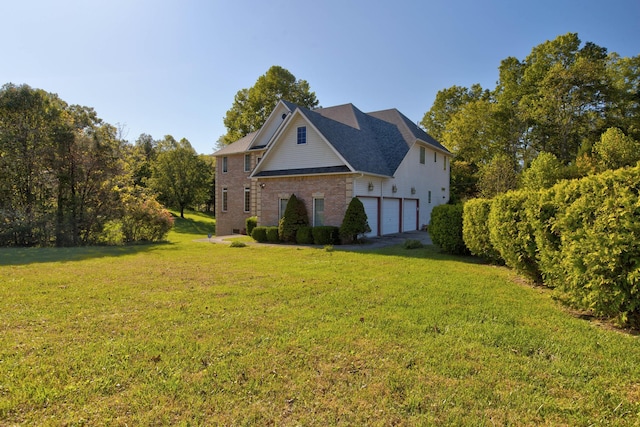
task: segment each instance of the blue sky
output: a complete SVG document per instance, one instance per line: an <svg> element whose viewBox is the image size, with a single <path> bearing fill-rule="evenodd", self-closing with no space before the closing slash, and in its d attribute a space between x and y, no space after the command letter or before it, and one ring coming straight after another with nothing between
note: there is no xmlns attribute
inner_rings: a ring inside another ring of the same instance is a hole
<svg viewBox="0 0 640 427"><path fill-rule="evenodd" d="M467 86L477 83L493 90L500 61L510 56L523 60L534 46L568 32L576 32L583 42L591 41L623 56L640 55L640 0L579 1L457 0L322 0L318 1L274 0L56 0L4 0L1 29L0 83L26 84L55 93L69 103L93 107L104 121L124 126L128 140L134 142L142 132L160 140L166 134L188 139L199 153L212 153L219 137L225 133L223 118L238 90L249 87L273 65L279 65L308 82L323 107L351 102L365 112L395 107L414 121L420 121L440 90L454 85Z"/></svg>

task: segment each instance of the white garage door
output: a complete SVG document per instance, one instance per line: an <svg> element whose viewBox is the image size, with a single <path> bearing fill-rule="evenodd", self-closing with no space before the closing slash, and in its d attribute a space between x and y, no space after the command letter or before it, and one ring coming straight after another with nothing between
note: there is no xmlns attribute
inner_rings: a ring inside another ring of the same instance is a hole
<svg viewBox="0 0 640 427"><path fill-rule="evenodd" d="M403 202L403 226L402 224L403 231L413 231L417 230L417 200L413 199L405 199Z"/></svg>
<svg viewBox="0 0 640 427"><path fill-rule="evenodd" d="M378 236L378 217L379 219L378 210L378 199L371 197L358 197L363 204L371 232L366 234L366 236Z"/></svg>
<svg viewBox="0 0 640 427"><path fill-rule="evenodd" d="M397 233L400 231L400 199L384 198L382 205L382 215L381 226L383 235Z"/></svg>

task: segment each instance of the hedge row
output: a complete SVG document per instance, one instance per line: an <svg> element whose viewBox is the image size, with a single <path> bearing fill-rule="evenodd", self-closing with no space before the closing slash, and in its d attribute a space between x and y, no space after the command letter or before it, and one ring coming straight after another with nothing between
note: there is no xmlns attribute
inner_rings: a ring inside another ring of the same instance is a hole
<svg viewBox="0 0 640 427"><path fill-rule="evenodd" d="M468 251L463 240L463 223L462 219L463 213L463 204L458 204L452 205L447 204L435 206L432 210L430 223L428 228L430 236L434 244L438 245L443 251L453 254L466 254Z"/></svg>
<svg viewBox="0 0 640 427"><path fill-rule="evenodd" d="M596 315L614 318L621 325L640 326L640 165L633 168L621 169L587 177L579 180L564 181L549 189L537 191L514 191L503 194L492 200L477 199L466 202L463 214L463 239L472 254L491 260L501 260L509 266L530 277L558 290L562 299L574 307L591 311Z"/></svg>
<svg viewBox="0 0 640 427"><path fill-rule="evenodd" d="M332 245L340 243L339 228L334 226L318 226L316 227L301 227L297 229L295 241L300 244ZM275 226L268 227L262 226L257 226L252 229L251 237L258 242L263 243L280 243L281 241L279 234L279 227Z"/></svg>

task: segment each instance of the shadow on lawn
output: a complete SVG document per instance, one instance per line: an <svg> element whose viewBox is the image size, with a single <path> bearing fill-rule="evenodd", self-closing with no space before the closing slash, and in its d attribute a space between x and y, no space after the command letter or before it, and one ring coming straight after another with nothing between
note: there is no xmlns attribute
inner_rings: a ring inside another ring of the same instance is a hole
<svg viewBox="0 0 640 427"><path fill-rule="evenodd" d="M172 230L173 232L181 234L191 234L207 236L209 234L215 235L215 222L210 218L202 214L197 215L192 213L188 218L181 218L178 216L174 215L174 226Z"/></svg>
<svg viewBox="0 0 640 427"><path fill-rule="evenodd" d="M125 246L94 246L59 248L54 247L40 248L0 248L0 266L15 265L24 265L40 263L57 262L68 262L84 260L93 258L125 256L152 250L160 245L165 245L169 243L156 243L154 244L144 244Z"/></svg>

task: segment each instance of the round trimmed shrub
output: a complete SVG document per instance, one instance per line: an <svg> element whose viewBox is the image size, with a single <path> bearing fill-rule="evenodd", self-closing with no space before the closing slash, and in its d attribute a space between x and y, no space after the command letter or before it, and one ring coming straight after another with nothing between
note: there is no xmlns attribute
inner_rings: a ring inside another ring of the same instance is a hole
<svg viewBox="0 0 640 427"><path fill-rule="evenodd" d="M279 233L279 227L275 226L271 226L273 227L267 227L266 230L266 237L268 242L271 243L278 243L280 242Z"/></svg>
<svg viewBox="0 0 640 427"><path fill-rule="evenodd" d="M257 225L258 220L257 216L254 216L247 218L245 222L246 226L246 231L247 235L252 236L252 232L253 230Z"/></svg>
<svg viewBox="0 0 640 427"><path fill-rule="evenodd" d="M267 242L267 227L261 226L257 226L252 230L251 237L258 242L263 243Z"/></svg>

